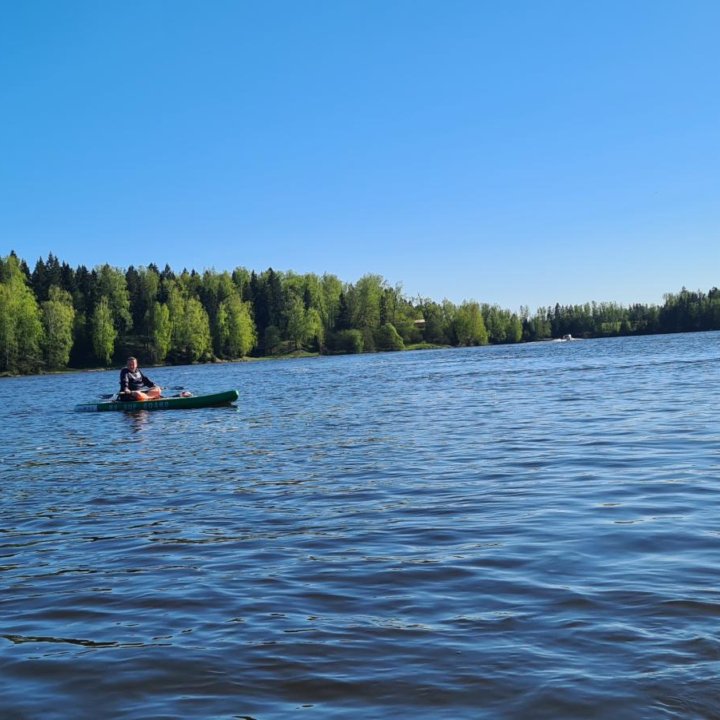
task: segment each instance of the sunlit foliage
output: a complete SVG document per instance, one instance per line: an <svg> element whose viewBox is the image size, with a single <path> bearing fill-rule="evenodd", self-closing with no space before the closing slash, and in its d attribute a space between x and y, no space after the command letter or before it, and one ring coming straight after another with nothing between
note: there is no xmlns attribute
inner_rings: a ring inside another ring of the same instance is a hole
<svg viewBox="0 0 720 720"><path fill-rule="evenodd" d="M580 338L720 329L720 291L715 287L707 293L685 289L665 295L663 306L637 304L627 307L610 302L537 308L534 314L525 306L516 313L492 304L469 301L456 305L447 300L405 297L400 285L391 286L381 275L366 274L354 283L343 283L337 276L280 272L271 268L258 274L239 266L231 272L183 270L178 275L168 266L129 267L124 271L106 264L90 270L83 266L73 269L51 253L46 260L39 259L31 273L26 263L13 253L0 260L0 372L12 374L64 368L124 363L127 354L137 355L143 363L185 363L291 353L357 353L434 346L474 346L544 340L570 335Z"/></svg>

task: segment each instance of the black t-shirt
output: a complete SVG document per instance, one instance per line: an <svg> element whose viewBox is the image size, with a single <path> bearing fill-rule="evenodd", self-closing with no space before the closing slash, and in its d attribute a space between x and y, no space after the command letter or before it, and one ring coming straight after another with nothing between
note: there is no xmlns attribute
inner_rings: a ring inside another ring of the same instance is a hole
<svg viewBox="0 0 720 720"><path fill-rule="evenodd" d="M141 390L144 387L151 387L155 386L155 383L142 373L139 369L134 372L131 371L126 367L121 370L120 377L120 392L135 391Z"/></svg>

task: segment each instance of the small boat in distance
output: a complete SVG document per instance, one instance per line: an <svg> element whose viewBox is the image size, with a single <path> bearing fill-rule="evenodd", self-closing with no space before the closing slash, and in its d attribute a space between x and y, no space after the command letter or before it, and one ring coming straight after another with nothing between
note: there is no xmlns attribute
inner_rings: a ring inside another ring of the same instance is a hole
<svg viewBox="0 0 720 720"><path fill-rule="evenodd" d="M574 340L573 336L569 333L564 335L563 334L562 340L565 341L570 341Z"/></svg>
<svg viewBox="0 0 720 720"><path fill-rule="evenodd" d="M238 399L239 395L238 391L233 389L213 394L193 396L185 393L179 396L167 397L161 397L156 399L143 401L124 401L113 398L103 402L82 403L75 406L75 410L83 412L118 411L188 409L225 406L230 405Z"/></svg>

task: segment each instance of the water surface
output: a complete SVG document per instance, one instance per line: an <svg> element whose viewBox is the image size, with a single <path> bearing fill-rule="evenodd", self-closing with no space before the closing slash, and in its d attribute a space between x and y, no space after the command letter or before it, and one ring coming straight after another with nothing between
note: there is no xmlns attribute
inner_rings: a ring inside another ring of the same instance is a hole
<svg viewBox="0 0 720 720"><path fill-rule="evenodd" d="M146 370L155 381L201 393L236 387L242 395L238 407L153 413L73 413L72 404L115 390L117 371L0 380L3 449L0 469L0 716L4 718L285 718L608 718L716 718L720 716L720 447L717 421L720 333L697 334Z"/></svg>

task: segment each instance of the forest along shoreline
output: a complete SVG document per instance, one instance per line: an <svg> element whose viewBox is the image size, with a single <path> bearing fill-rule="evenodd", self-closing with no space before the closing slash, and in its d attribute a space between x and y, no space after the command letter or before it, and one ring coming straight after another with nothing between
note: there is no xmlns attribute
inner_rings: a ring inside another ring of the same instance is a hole
<svg viewBox="0 0 720 720"><path fill-rule="evenodd" d="M258 273L239 266L231 272L184 270L177 274L167 265L121 269L105 264L90 270L83 265L73 268L52 254L37 261L33 269L13 252L0 259L0 377L63 371L105 369L123 364L127 355L136 355L144 366L172 366L213 362L237 362L254 359L346 354L529 342L570 337L574 339L720 330L720 289L665 294L663 305L634 304L627 307L611 302L541 307L532 315L526 305L517 313L486 303L466 300L460 304L404 296L401 285L391 286L381 275L367 274L354 283L343 282L335 275L268 270Z"/></svg>

